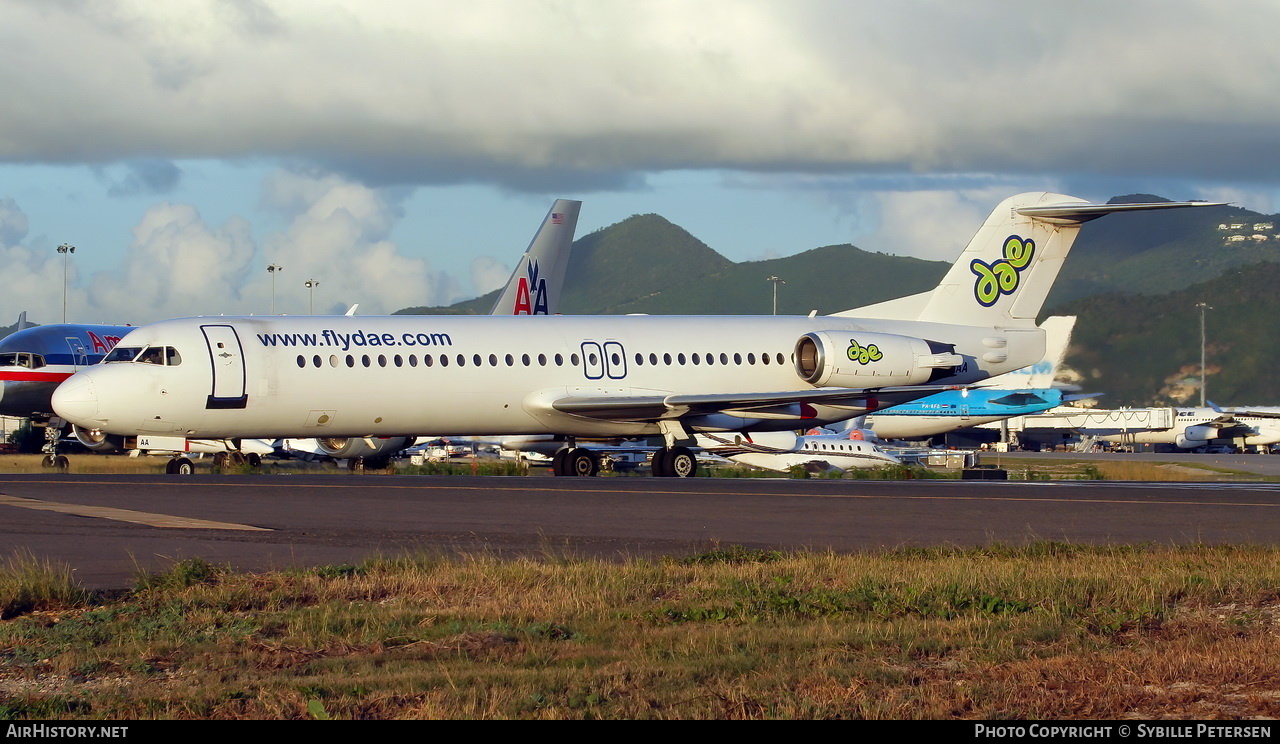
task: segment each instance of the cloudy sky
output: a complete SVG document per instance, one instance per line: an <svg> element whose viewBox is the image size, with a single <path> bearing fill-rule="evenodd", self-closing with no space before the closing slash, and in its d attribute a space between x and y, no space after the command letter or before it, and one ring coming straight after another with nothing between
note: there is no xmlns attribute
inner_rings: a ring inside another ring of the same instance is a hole
<svg viewBox="0 0 1280 744"><path fill-rule="evenodd" d="M757 260L847 241L869 250L950 260L998 200L1019 191L1047 189L1098 200L1129 193L1226 200L1270 214L1280 185L1280 5L1271 0L1137 0L1092 2L777 0L187 0L0 0L0 325L27 309L35 322L59 321L65 269L70 321L135 323L193 314L270 312L274 290L278 312L306 313L308 279L317 279L316 312L342 311L355 302L365 314L464 299L500 285L554 197L583 199L579 236L639 213L659 212L733 260ZM54 249L63 242L78 248L67 260Z"/></svg>

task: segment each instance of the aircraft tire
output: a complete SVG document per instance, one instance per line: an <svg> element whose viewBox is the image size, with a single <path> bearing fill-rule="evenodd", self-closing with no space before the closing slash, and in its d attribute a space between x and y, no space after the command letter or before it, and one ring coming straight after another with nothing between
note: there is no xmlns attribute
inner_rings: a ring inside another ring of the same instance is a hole
<svg viewBox="0 0 1280 744"><path fill-rule="evenodd" d="M599 460L594 453L583 448L576 448L570 452L566 459L566 464L569 475L581 477L592 477L598 474L600 465Z"/></svg>
<svg viewBox="0 0 1280 744"><path fill-rule="evenodd" d="M64 455L56 455L53 459L53 468L62 472L66 472L69 467L69 459Z"/></svg>
<svg viewBox="0 0 1280 744"><path fill-rule="evenodd" d="M562 448L554 454L552 462L552 473L556 476L566 476L570 474L567 470L566 463L570 450L567 448Z"/></svg>
<svg viewBox="0 0 1280 744"><path fill-rule="evenodd" d="M218 470L224 470L228 465L228 454L224 452L219 452L214 454L213 459L213 467Z"/></svg>
<svg viewBox="0 0 1280 744"><path fill-rule="evenodd" d="M261 457L256 453L249 453L246 457L247 464L251 467L256 469L261 467L262 463Z"/></svg>
<svg viewBox="0 0 1280 744"><path fill-rule="evenodd" d="M50 454L46 454L41 461L41 468L51 468L55 467L55 456Z"/></svg>
<svg viewBox="0 0 1280 744"><path fill-rule="evenodd" d="M653 454L651 464L652 475L656 477L671 477L673 474L670 469L671 449L666 447L656 450Z"/></svg>
<svg viewBox="0 0 1280 744"><path fill-rule="evenodd" d="M168 462L166 470L169 474L184 475L190 475L194 474L194 465L188 458L176 458Z"/></svg>
<svg viewBox="0 0 1280 744"><path fill-rule="evenodd" d="M696 476L697 466L696 456L687 447L676 447L671 449L666 459L666 466L670 476L682 478L692 477Z"/></svg>
<svg viewBox="0 0 1280 744"><path fill-rule="evenodd" d="M356 473L362 473L365 469L365 458L357 456L349 459L347 464L349 472Z"/></svg>

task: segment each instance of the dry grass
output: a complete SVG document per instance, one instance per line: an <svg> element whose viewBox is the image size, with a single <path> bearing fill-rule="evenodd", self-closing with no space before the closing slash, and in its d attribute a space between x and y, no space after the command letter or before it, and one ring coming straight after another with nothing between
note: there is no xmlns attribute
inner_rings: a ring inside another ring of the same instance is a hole
<svg viewBox="0 0 1280 744"><path fill-rule="evenodd" d="M121 597L68 598L0 624L0 718L168 718L817 718L930 719L1235 718L1280 716L1280 674L1272 661L1280 651L1280 549L1215 547L1085 547L1044 543L1019 548L941 549L846 555L713 550L696 561L499 560L492 557L402 559L261 575L232 574L199 561L186 561Z"/></svg>

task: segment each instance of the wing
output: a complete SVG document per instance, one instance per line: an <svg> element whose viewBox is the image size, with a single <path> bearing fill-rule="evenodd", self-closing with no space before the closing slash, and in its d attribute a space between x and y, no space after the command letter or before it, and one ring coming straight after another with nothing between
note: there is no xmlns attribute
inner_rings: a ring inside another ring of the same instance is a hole
<svg viewBox="0 0 1280 744"><path fill-rule="evenodd" d="M688 418L719 413L747 418L796 419L814 418L814 406L827 406L850 410L847 418L917 399L940 391L958 389L954 386L933 385L872 388L817 388L809 390L735 394L620 394L569 395L541 401L540 405L558 413L611 421L653 422Z"/></svg>

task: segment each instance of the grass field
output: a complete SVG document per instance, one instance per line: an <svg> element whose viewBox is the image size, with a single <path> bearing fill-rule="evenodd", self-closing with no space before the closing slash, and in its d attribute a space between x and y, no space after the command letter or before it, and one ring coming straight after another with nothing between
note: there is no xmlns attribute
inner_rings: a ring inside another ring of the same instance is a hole
<svg viewBox="0 0 1280 744"><path fill-rule="evenodd" d="M198 560L179 563L163 574L140 577L132 590L112 595L80 591L65 568L14 555L0 573L0 719L381 719L1051 719L1272 718L1280 714L1280 550L1254 547L1078 546L1044 543L971 549L919 549L852 555L772 552L720 546L692 558L608 563L547 554L544 560L503 561L489 556L407 558L258 575L235 574Z"/></svg>

